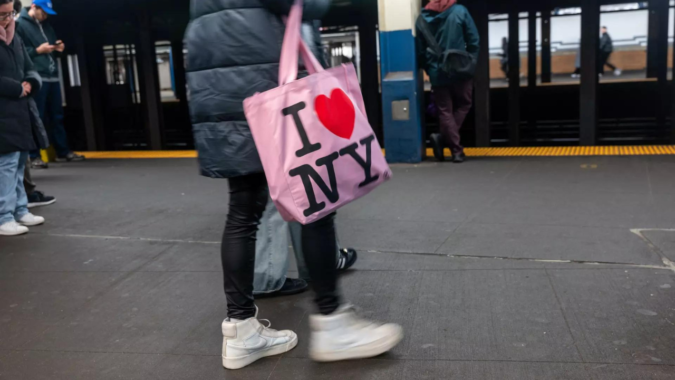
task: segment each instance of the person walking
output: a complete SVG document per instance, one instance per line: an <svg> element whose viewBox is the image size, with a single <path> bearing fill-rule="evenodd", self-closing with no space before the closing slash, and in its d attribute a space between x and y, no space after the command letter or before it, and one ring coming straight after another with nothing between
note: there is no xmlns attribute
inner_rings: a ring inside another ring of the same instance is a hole
<svg viewBox="0 0 675 380"><path fill-rule="evenodd" d="M188 85L191 93L190 110L202 174L213 178L227 178L229 186L229 210L221 250L228 315L222 324L223 341L222 352L223 367L230 369L242 368L264 357L285 353L297 346L298 336L290 330L278 331L262 325L257 318L258 311L253 294L256 236L257 227L268 200L268 185L258 153L243 111L243 99L277 87L284 21L293 4L293 0L264 0L241 2L225 2L218 0L191 0L191 22L186 32ZM338 290L335 258L336 244L334 214L302 227L302 245L306 263L311 275L315 298L316 310L311 319L310 358L325 362L377 356L395 347L403 338L402 327L392 324L379 325L358 318L352 307L342 301ZM304 18L316 33L320 31L309 21L321 18L330 6L330 0L306 0L304 4Z"/></svg>
<svg viewBox="0 0 675 380"><path fill-rule="evenodd" d="M62 98L57 59L65 49L63 41L57 39L55 31L47 20L51 16L56 15L51 0L33 0L31 6L22 10L18 21L17 32L25 42L28 53L35 64L36 69L43 79L43 86L35 98L39 112L44 124L50 132L51 141L54 145L58 161L83 161L84 157L73 152L69 146L68 139L63 120L64 116ZM37 149L30 152L32 168L47 168L47 164L40 158L40 153Z"/></svg>
<svg viewBox="0 0 675 380"><path fill-rule="evenodd" d="M29 97L40 90L41 82L40 77L35 70L21 39L15 32L16 24L14 17L13 0L0 0L0 235L7 236L21 235L28 232L27 226L36 226L44 223L44 218L31 214L27 209L28 202L23 183L24 171L29 151L36 148L31 121Z"/></svg>
<svg viewBox="0 0 675 380"><path fill-rule="evenodd" d="M422 11L418 25L417 41L419 62L429 76L439 112L440 134L432 134L431 141L435 158L439 161L444 161L444 147L450 147L454 163L462 163L465 159L464 149L461 143L460 131L466 117L472 106L473 82L473 74L478 57L480 38L472 17L464 6L456 4L457 0L432 0ZM441 51L434 51L434 47Z"/></svg>
<svg viewBox="0 0 675 380"><path fill-rule="evenodd" d="M610 58L614 50L613 41L610 35L609 35L607 27L603 26L601 29L600 49L599 66L599 74L604 75L606 66L613 70L615 76L619 76L622 74L621 70L609 62L609 58Z"/></svg>

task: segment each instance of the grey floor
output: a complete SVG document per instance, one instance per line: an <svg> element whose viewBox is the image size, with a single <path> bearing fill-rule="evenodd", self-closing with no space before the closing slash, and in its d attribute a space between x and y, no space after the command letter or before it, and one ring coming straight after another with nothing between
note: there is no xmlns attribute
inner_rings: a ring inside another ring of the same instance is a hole
<svg viewBox="0 0 675 380"><path fill-rule="evenodd" d="M675 379L675 271L675 157L570 157L566 158L489 158L472 160L461 166L446 164L394 165L394 179L366 198L344 208L338 218L341 240L362 252L355 270L341 278L345 297L362 308L365 316L403 324L407 337L393 352L372 360L322 365L312 363L307 356L308 314L312 312L311 294L259 302L261 317L270 319L274 327L296 329L302 343L288 355L263 360L241 371L229 372L220 367L220 324L226 313L219 262L219 242L227 208L227 182L199 177L195 160L116 160L57 165L34 174L43 190L58 197L58 204L34 211L48 218L48 223L23 237L0 239L0 379L40 380L119 379L416 379L498 380L548 379L595 380Z"/></svg>

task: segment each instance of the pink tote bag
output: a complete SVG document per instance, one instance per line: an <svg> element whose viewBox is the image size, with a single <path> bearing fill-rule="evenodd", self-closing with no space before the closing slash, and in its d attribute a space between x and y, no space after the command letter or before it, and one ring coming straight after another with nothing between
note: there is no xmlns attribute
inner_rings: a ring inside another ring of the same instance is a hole
<svg viewBox="0 0 675 380"><path fill-rule="evenodd" d="M324 71L300 36L302 13L302 0L296 0L289 15L281 55L279 75L279 87L253 96L244 101L244 108L266 175L272 199L285 220L309 224L322 218L343 206L367 194L393 176L374 133L368 122L358 79L352 64ZM299 52L310 75L297 80Z"/></svg>

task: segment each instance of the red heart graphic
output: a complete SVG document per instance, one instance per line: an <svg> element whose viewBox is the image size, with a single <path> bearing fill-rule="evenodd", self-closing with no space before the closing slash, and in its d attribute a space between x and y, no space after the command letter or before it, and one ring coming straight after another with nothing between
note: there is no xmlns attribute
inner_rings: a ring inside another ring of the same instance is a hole
<svg viewBox="0 0 675 380"><path fill-rule="evenodd" d="M323 95L318 96L315 100L315 110L321 123L331 132L337 136L346 139L350 139L354 131L356 114L354 106L352 102L342 89L337 88L332 90L330 98Z"/></svg>

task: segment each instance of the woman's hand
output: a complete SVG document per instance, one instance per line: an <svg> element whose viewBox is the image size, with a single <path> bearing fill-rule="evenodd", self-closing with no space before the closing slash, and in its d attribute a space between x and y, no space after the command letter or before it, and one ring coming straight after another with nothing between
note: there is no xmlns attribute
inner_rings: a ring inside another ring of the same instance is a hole
<svg viewBox="0 0 675 380"><path fill-rule="evenodd" d="M23 82L22 85L23 89L22 98L27 96L31 94L32 90L32 88L31 84L27 82Z"/></svg>

